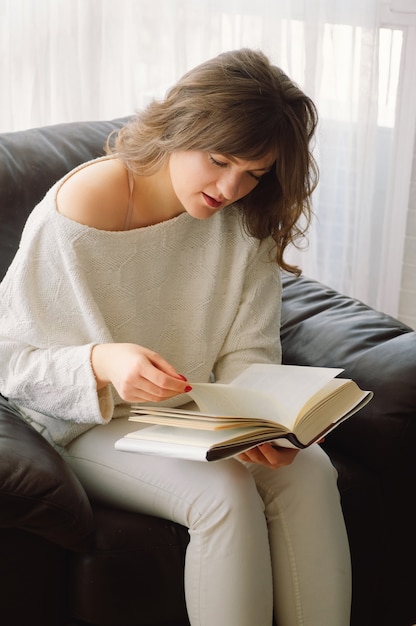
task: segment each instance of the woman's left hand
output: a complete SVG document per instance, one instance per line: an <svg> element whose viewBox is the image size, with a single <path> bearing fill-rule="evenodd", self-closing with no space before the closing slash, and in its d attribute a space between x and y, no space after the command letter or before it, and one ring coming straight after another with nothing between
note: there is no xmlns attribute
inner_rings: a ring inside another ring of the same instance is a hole
<svg viewBox="0 0 416 626"><path fill-rule="evenodd" d="M246 462L256 463L270 468L275 469L291 464L299 451L298 449L276 447L268 443L265 443L249 450L237 456L239 459Z"/></svg>

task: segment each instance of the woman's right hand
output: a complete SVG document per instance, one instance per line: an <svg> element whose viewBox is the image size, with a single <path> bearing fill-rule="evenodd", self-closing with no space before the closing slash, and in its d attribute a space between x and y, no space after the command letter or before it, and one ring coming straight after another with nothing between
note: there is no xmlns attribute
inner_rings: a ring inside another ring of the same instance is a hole
<svg viewBox="0 0 416 626"><path fill-rule="evenodd" d="M166 361L158 354L148 349L138 345L129 343L96 344L92 349L91 358L92 367L96 378L98 390L111 382L122 399L127 402L160 402L174 396L192 390L186 379L180 374Z"/></svg>

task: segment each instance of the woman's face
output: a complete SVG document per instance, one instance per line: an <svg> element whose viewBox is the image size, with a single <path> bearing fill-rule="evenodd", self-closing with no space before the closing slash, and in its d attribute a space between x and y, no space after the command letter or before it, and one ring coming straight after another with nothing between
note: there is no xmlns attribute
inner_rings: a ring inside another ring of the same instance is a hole
<svg viewBox="0 0 416 626"><path fill-rule="evenodd" d="M273 165L274 159L268 156L258 160L249 161L229 156L201 151L191 150L187 151L178 151L171 154L169 160L169 169L172 186L177 198L186 211L192 216L198 219L207 219L223 208L241 199L253 190L260 181L262 176L268 172Z"/></svg>

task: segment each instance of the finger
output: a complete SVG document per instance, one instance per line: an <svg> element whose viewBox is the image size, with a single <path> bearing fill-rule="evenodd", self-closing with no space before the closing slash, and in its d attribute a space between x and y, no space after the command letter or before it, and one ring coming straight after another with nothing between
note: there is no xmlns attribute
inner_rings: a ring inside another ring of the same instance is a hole
<svg viewBox="0 0 416 626"><path fill-rule="evenodd" d="M154 394L147 392L142 389L137 389L130 391L126 391L120 394L122 398L125 402L132 403L159 403L169 399L175 396L180 394L173 392L161 393L163 392L154 393Z"/></svg>
<svg viewBox="0 0 416 626"><path fill-rule="evenodd" d="M162 357L158 353L150 352L149 356L148 354L149 361L160 373L166 374L169 379L171 378L187 382L186 377L176 371L176 369Z"/></svg>
<svg viewBox="0 0 416 626"><path fill-rule="evenodd" d="M243 461L248 462L250 462L250 460L249 456L245 453L241 453L237 455L237 459L238 458Z"/></svg>
<svg viewBox="0 0 416 626"><path fill-rule="evenodd" d="M266 443L267 444L262 444L259 448L264 458L271 463L274 464L285 465L285 449L280 449L270 444Z"/></svg>
<svg viewBox="0 0 416 626"><path fill-rule="evenodd" d="M265 456L262 452L261 446L257 446L243 453L244 457L245 458L241 459L249 462L269 466L270 464L269 460Z"/></svg>
<svg viewBox="0 0 416 626"><path fill-rule="evenodd" d="M146 389L152 393L158 394L158 390L163 390L163 392L173 392L173 395L192 390L185 376L180 374L158 354L152 353L148 358L147 364L144 362L141 373L141 378L137 385L142 386L146 380L150 385L146 385Z"/></svg>
<svg viewBox="0 0 416 626"><path fill-rule="evenodd" d="M160 382L156 378L158 378L157 370L152 366L153 373L147 369L146 374L143 376L143 367L138 368L136 367L128 371L127 375L120 374L119 380L112 380L121 398L127 402L159 402L179 394L186 393L190 386L186 381L176 379L175 385L169 384L164 386L163 377ZM148 375L157 380L149 380ZM174 386L173 390L168 388Z"/></svg>
<svg viewBox="0 0 416 626"><path fill-rule="evenodd" d="M299 451L294 449L284 448L277 448L267 443L251 449L239 455L239 458L244 461L260 464L275 469L288 465L294 460Z"/></svg>
<svg viewBox="0 0 416 626"><path fill-rule="evenodd" d="M134 387L136 391L141 390L155 397L156 399L160 397L163 398L170 397L189 392L192 388L187 381L183 381L179 379L160 377L156 374L154 379L150 380L146 378L141 378L135 381Z"/></svg>
<svg viewBox="0 0 416 626"><path fill-rule="evenodd" d="M135 380L134 384L124 385L120 395L121 395L124 400L128 402L161 402L172 397L179 395L185 392L186 386L183 390L183 382L179 389L168 389L158 386L146 379L142 378Z"/></svg>
<svg viewBox="0 0 416 626"><path fill-rule="evenodd" d="M278 459L281 466L283 466L291 464L295 457L296 457L300 450L291 448L281 447L274 445L266 443L261 446L264 456L272 462Z"/></svg>

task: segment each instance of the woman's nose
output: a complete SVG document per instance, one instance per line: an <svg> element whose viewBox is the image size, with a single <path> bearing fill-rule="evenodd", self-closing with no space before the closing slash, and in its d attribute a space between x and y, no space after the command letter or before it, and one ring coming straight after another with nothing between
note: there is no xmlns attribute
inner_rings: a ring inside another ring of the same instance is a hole
<svg viewBox="0 0 416 626"><path fill-rule="evenodd" d="M223 173L217 183L217 187L222 196L227 200L231 201L238 197L238 195L240 184L240 175L229 171Z"/></svg>

